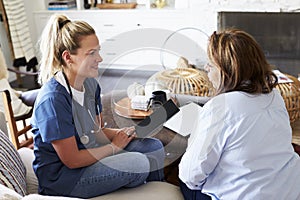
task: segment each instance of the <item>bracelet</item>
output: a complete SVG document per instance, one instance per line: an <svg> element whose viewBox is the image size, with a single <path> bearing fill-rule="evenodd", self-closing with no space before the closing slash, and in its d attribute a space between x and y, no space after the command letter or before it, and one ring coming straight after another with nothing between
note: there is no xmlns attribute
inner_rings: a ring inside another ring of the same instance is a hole
<svg viewBox="0 0 300 200"><path fill-rule="evenodd" d="M115 148L113 144L109 144L109 145L112 149L112 155L115 155Z"/></svg>

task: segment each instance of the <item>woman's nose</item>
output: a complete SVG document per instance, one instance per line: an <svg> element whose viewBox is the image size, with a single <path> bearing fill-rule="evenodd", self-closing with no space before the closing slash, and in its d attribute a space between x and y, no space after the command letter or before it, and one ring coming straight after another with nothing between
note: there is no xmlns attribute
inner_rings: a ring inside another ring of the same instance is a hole
<svg viewBox="0 0 300 200"><path fill-rule="evenodd" d="M97 59L98 64L99 63L103 61L103 59L99 53L99 55Z"/></svg>

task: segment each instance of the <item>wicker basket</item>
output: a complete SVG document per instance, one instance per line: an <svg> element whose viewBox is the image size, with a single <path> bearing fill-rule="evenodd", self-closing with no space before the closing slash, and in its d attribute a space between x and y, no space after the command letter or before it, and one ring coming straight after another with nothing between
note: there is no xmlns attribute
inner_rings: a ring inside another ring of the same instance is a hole
<svg viewBox="0 0 300 200"><path fill-rule="evenodd" d="M287 74L284 74L294 82L286 83L279 83L276 87L280 92L284 100L288 112L289 114L291 124L292 123L298 119L300 118L300 84L299 80L295 77Z"/></svg>
<svg viewBox="0 0 300 200"><path fill-rule="evenodd" d="M166 89L173 93L178 94L185 94L197 96L212 96L214 91L211 83L208 78L206 72L197 69L191 68L176 68L174 69L169 69L162 71L156 73L149 78L146 84L145 89L146 93L150 91Z"/></svg>

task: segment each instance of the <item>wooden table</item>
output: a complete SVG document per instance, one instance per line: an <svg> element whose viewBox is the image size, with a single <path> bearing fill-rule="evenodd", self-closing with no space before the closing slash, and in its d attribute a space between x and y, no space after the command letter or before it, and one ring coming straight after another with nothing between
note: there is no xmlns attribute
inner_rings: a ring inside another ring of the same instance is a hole
<svg viewBox="0 0 300 200"><path fill-rule="evenodd" d="M178 185L178 165L181 157L185 151L187 144L187 138L180 135L164 127L160 127L150 136L160 139L164 145L166 154L165 165L164 172L165 170L165 177L166 181L176 185ZM114 108L115 102L126 96L126 91L112 91L112 92L105 94L102 98L103 112L102 110L103 116L104 121L107 127L115 128L119 128L136 125L141 119L132 119L120 116L114 112Z"/></svg>

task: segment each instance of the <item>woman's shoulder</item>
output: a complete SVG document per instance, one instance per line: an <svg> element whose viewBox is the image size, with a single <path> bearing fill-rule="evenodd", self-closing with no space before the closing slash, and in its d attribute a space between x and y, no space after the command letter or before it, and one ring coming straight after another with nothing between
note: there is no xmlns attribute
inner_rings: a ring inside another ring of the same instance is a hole
<svg viewBox="0 0 300 200"><path fill-rule="evenodd" d="M52 78L42 86L38 95L37 99L38 101L44 99L49 99L60 96L69 96L69 94L68 92L63 85L62 85L54 78Z"/></svg>
<svg viewBox="0 0 300 200"><path fill-rule="evenodd" d="M263 110L278 108L284 106L280 93L276 90L274 90L269 93L265 94L251 94L243 92L237 91L225 93L219 95L213 98L207 103L211 110L212 109L216 110L226 111L230 113L255 113L259 112Z"/></svg>

